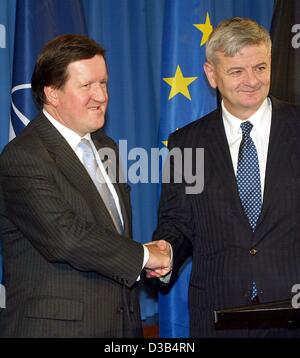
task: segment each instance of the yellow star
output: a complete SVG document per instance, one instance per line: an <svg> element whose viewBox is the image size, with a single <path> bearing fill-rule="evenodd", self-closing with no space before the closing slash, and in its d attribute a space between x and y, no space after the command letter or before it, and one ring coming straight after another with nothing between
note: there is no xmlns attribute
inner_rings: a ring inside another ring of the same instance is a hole
<svg viewBox="0 0 300 358"><path fill-rule="evenodd" d="M203 33L202 38L200 45L200 46L204 45L207 41L209 37L209 36L213 30L213 28L211 24L210 19L208 12L207 11L206 18L206 22L203 24L194 24L195 27Z"/></svg>
<svg viewBox="0 0 300 358"><path fill-rule="evenodd" d="M183 94L184 96L190 100L191 100L191 97L189 92L188 87L191 83L197 79L197 77L183 77L183 75L179 65L178 64L176 71L175 76L170 78L163 78L164 81L171 86L171 89L168 100L169 100L179 93Z"/></svg>

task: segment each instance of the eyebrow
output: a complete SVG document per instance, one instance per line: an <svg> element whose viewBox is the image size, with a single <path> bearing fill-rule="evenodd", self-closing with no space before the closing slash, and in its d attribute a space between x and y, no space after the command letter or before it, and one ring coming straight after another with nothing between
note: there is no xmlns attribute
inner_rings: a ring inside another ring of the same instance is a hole
<svg viewBox="0 0 300 358"><path fill-rule="evenodd" d="M231 71L237 70L241 70L245 68L241 66L237 66L235 67L231 67L227 70L226 71L227 73ZM260 67L260 66L265 65L267 66L267 63L266 62L262 62L257 64L251 67L253 68Z"/></svg>
<svg viewBox="0 0 300 358"><path fill-rule="evenodd" d="M263 63L260 63L254 66L254 67L258 67L264 65L268 66L267 65L267 63L265 62L261 62Z"/></svg>

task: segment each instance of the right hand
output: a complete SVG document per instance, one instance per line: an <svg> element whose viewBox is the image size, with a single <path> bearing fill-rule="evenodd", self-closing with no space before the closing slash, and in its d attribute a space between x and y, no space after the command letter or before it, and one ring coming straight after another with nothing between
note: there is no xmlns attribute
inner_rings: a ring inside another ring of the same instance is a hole
<svg viewBox="0 0 300 358"><path fill-rule="evenodd" d="M146 273L148 278L160 277L167 275L171 270L171 247L170 243L164 240L159 240L157 241L153 241L145 244L149 251L149 258L145 266Z"/></svg>

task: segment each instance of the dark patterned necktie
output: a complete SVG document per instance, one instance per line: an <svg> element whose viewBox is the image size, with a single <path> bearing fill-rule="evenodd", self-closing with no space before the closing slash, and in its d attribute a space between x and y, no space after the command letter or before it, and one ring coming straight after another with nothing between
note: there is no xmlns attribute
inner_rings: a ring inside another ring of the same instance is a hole
<svg viewBox="0 0 300 358"><path fill-rule="evenodd" d="M253 125L248 121L241 123L241 129L243 135L239 150L237 172L237 182L240 199L252 230L255 231L256 224L261 211L262 202L261 195L260 173L257 152L253 141L250 135Z"/></svg>
<svg viewBox="0 0 300 358"><path fill-rule="evenodd" d="M116 228L119 233L123 235L123 225L119 214L116 205L114 198L98 165L91 144L87 139L83 138L78 145L78 148L81 148L83 155L83 163L90 176L93 181L105 204L107 209L108 210Z"/></svg>
<svg viewBox="0 0 300 358"><path fill-rule="evenodd" d="M262 202L261 193L260 172L257 151L254 143L250 135L253 125L248 121L241 123L242 139L239 150L237 172L237 182L238 190L242 206L247 217L253 232L255 231L257 221L261 212ZM251 294L251 298L252 300L257 297L257 289L255 281L252 283Z"/></svg>

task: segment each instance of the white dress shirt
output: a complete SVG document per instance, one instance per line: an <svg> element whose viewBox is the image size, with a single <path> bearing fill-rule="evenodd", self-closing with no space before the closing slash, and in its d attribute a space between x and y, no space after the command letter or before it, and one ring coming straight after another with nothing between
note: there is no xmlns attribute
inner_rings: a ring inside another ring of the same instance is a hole
<svg viewBox="0 0 300 358"><path fill-rule="evenodd" d="M265 179L266 167L271 123L272 109L271 100L267 97L258 110L251 116L247 119L253 126L250 135L255 145L257 150L260 173L261 187L262 199L263 201ZM222 100L222 113L224 126L229 147L235 175L237 174L238 154L240 145L242 138L242 131L240 127L242 120L234 116L226 110L226 109Z"/></svg>

